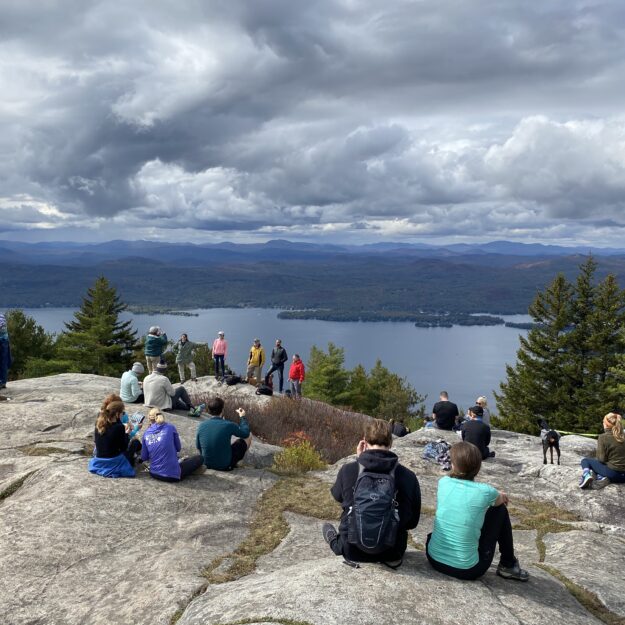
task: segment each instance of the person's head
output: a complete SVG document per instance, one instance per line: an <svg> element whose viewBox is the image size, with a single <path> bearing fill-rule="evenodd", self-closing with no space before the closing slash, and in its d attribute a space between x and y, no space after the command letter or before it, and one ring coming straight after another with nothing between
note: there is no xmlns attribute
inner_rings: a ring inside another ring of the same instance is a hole
<svg viewBox="0 0 625 625"><path fill-rule="evenodd" d="M476 399L476 404L482 407L482 409L486 408L487 406L487 401L486 397L482 396L481 396Z"/></svg>
<svg viewBox="0 0 625 625"><path fill-rule="evenodd" d="M255 338L253 342L253 343L255 347L259 347L261 343L259 338Z"/></svg>
<svg viewBox="0 0 625 625"><path fill-rule="evenodd" d="M447 401L448 399L448 395L447 391L441 391L439 395L442 402L443 401Z"/></svg>
<svg viewBox="0 0 625 625"><path fill-rule="evenodd" d="M295 353L292 358L293 361L299 361L300 359L300 358L299 354Z"/></svg>
<svg viewBox="0 0 625 625"><path fill-rule="evenodd" d="M149 334L158 336L160 333L160 328L157 326L151 326L149 330Z"/></svg>
<svg viewBox="0 0 625 625"><path fill-rule="evenodd" d="M180 339L181 342L187 342L188 340L187 334L186 333L182 333L184 334L181 334Z"/></svg>
<svg viewBox="0 0 625 625"><path fill-rule="evenodd" d="M473 480L479 472L482 462L482 456L480 451L474 444L462 441L455 444L451 447L450 455L452 468L450 476L455 478L467 480Z"/></svg>
<svg viewBox="0 0 625 625"><path fill-rule="evenodd" d="M165 418L163 414L160 409L156 408L152 408L148 414L148 419L150 423L154 423L161 424L165 422Z"/></svg>
<svg viewBox="0 0 625 625"><path fill-rule="evenodd" d="M223 331L219 331L218 333L218 337L219 339L223 339L225 337L225 333Z"/></svg>
<svg viewBox="0 0 625 625"><path fill-rule="evenodd" d="M101 411L105 410L107 406L113 402L122 402L121 398L118 394L112 393L107 396L106 396L101 405L100 410Z"/></svg>
<svg viewBox="0 0 625 625"><path fill-rule="evenodd" d="M281 347L281 339L276 339L275 343L276 347Z"/></svg>
<svg viewBox="0 0 625 625"><path fill-rule="evenodd" d="M167 373L167 364L163 362L157 364L156 368L156 372L162 375L166 375Z"/></svg>
<svg viewBox="0 0 625 625"><path fill-rule="evenodd" d="M469 409L469 414L472 419L482 418L483 416L483 409L480 405L476 405L470 408Z"/></svg>
<svg viewBox="0 0 625 625"><path fill-rule="evenodd" d="M116 399L108 403L104 404L100 412L96 421L96 427L99 433L102 434L108 429L108 427L117 422L121 417L125 410L124 402Z"/></svg>
<svg viewBox="0 0 625 625"><path fill-rule="evenodd" d="M609 413L605 415L603 422L603 426L606 431L611 431L612 435L616 441L621 442L619 443L625 442L625 434L623 428L621 415L614 413Z"/></svg>
<svg viewBox="0 0 625 625"><path fill-rule="evenodd" d="M132 366L131 371L133 372L137 375L142 375L144 372L144 368L141 362L134 362Z"/></svg>
<svg viewBox="0 0 625 625"><path fill-rule="evenodd" d="M392 429L389 422L379 419L374 419L365 426L364 439L368 446L381 447L388 449L390 449L392 442Z"/></svg>
<svg viewBox="0 0 625 625"><path fill-rule="evenodd" d="M207 406L208 413L212 416L219 416L223 413L224 407L224 400L219 397L215 397L208 401Z"/></svg>

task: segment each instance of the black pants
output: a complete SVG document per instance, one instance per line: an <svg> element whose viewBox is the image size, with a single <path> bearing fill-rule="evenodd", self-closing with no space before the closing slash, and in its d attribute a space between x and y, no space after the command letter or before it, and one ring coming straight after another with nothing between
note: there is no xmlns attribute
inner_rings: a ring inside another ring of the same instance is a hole
<svg viewBox="0 0 625 625"><path fill-rule="evenodd" d="M139 404L143 404L145 400L144 394L143 392L139 394L139 395L134 401L130 402L124 402L126 403Z"/></svg>
<svg viewBox="0 0 625 625"><path fill-rule="evenodd" d="M333 540L330 544L330 548L336 555L345 557L345 559L357 562L396 562L402 559L407 547L407 532L399 529L396 543L393 547L379 554L370 554L362 551L355 546L348 543L346 536L339 533L336 540Z"/></svg>
<svg viewBox="0 0 625 625"><path fill-rule="evenodd" d="M158 480L166 482L177 482L186 478L203 465L203 457L200 455L196 455L180 461L180 468L181 472L180 479L172 478L173 477L160 476L156 474L150 473L151 477Z"/></svg>
<svg viewBox="0 0 625 625"><path fill-rule="evenodd" d="M273 372L278 371L279 381L279 392L281 393L283 392L284 374L284 363L276 364L272 363L270 368L265 377L265 384L268 384L268 380Z"/></svg>
<svg viewBox="0 0 625 625"><path fill-rule="evenodd" d="M135 466L137 456L139 455L142 446L140 441L134 437L130 442L127 449L124 454L131 466Z"/></svg>
<svg viewBox="0 0 625 625"><path fill-rule="evenodd" d="M172 398L172 410L190 410L192 406L190 398L184 386L181 386L176 389L173 397Z"/></svg>
<svg viewBox="0 0 625 625"><path fill-rule="evenodd" d="M493 560L497 543L501 556L501 564L505 566L513 566L516 560L514 553L512 530L509 514L506 505L502 505L489 508L485 516L478 547L479 562L469 569L461 569L438 562L430 557L427 547L432 534L427 535L426 552L429 562L437 571L461 580L473 580L485 574Z"/></svg>

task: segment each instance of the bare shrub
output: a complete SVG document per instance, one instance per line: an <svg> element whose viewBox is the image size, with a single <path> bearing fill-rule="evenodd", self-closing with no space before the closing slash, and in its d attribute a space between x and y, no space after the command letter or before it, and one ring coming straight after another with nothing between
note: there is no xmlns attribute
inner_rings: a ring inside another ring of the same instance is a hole
<svg viewBox="0 0 625 625"><path fill-rule="evenodd" d="M310 440L315 449L319 451L324 462L333 463L339 459L354 453L359 440L363 437L365 424L372 418L362 414L350 412L324 403L305 399L296 400L285 397L274 397L262 407L256 400L223 396L225 404L224 417L235 422L239 422L235 410L239 407L244 407L253 434L262 440L271 444L282 445L296 433L303 432ZM218 394L202 393L191 397L194 404L205 403Z"/></svg>

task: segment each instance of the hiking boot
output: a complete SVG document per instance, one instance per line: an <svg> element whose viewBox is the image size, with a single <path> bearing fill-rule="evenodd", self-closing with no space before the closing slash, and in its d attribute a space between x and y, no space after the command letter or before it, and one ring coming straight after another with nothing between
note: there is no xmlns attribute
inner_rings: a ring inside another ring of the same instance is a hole
<svg viewBox="0 0 625 625"><path fill-rule="evenodd" d="M610 484L611 483L608 477L597 475L594 482L593 489L596 490L601 489Z"/></svg>
<svg viewBox="0 0 625 625"><path fill-rule="evenodd" d="M585 489L589 487L593 481L593 477L592 472L588 469L585 468L579 481L579 486L581 489Z"/></svg>
<svg viewBox="0 0 625 625"><path fill-rule="evenodd" d="M521 581L528 581L529 577L529 573L525 570L520 568L518 558L512 567L504 567L501 563L498 565L496 573L505 579L511 579Z"/></svg>
<svg viewBox="0 0 625 625"><path fill-rule="evenodd" d="M496 456L496 452L494 451L490 451L488 457L493 458Z"/></svg>
<svg viewBox="0 0 625 625"><path fill-rule="evenodd" d="M335 528L332 524L328 523L324 523L322 527L322 532L324 539L329 545L338 538L338 534Z"/></svg>

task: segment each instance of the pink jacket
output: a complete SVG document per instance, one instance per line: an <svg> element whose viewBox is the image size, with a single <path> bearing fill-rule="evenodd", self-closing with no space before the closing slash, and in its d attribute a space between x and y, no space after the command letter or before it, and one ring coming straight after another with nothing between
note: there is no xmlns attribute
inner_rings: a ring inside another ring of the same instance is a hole
<svg viewBox="0 0 625 625"><path fill-rule="evenodd" d="M216 338L213 343L212 352L213 356L218 355L223 355L225 359L227 355L227 340L223 339Z"/></svg>

